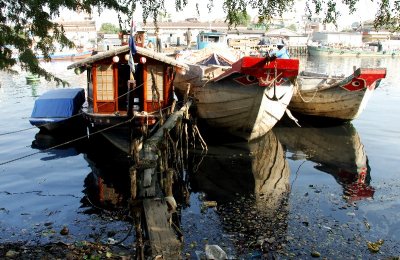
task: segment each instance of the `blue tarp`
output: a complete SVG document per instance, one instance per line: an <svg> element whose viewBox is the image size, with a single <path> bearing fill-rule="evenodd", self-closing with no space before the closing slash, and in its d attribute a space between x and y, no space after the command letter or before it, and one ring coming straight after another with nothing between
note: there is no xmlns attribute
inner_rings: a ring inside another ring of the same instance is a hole
<svg viewBox="0 0 400 260"><path fill-rule="evenodd" d="M45 93L38 98L35 103L31 116L33 118L67 118L72 116L78 112L85 101L85 93L83 88L73 88L69 89L63 88L65 89L59 89L51 90Z"/></svg>

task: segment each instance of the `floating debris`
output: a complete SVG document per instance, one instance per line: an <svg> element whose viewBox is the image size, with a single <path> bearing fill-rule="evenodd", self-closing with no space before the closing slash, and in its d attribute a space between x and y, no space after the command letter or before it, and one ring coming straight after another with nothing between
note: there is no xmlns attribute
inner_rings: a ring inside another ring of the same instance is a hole
<svg viewBox="0 0 400 260"><path fill-rule="evenodd" d="M217 207L217 202L215 201L204 201L202 204L203 207L206 208L213 207Z"/></svg>
<svg viewBox="0 0 400 260"><path fill-rule="evenodd" d="M377 240L379 241L373 242L368 241L367 244L368 248L370 252L375 253L379 252L381 246L382 246L384 242L385 241L381 239Z"/></svg>
<svg viewBox="0 0 400 260"><path fill-rule="evenodd" d="M217 245L207 245L205 246L205 250L206 258L209 259L227 259L227 254Z"/></svg>
<svg viewBox="0 0 400 260"><path fill-rule="evenodd" d="M61 235L68 235L69 233L69 229L68 228L64 226L60 232Z"/></svg>
<svg viewBox="0 0 400 260"><path fill-rule="evenodd" d="M364 220L364 224L368 231L369 229L370 231L371 226L370 228L370 225L367 220Z"/></svg>

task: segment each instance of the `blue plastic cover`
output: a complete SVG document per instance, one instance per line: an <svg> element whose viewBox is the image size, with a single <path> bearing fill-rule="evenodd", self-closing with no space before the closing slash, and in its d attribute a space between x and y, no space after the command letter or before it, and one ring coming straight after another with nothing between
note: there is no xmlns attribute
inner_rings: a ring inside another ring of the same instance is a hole
<svg viewBox="0 0 400 260"><path fill-rule="evenodd" d="M67 118L77 114L85 101L85 93L83 88L76 88L70 89L65 88L63 89L57 89L46 92L39 97L35 102L33 110L31 116L33 118Z"/></svg>

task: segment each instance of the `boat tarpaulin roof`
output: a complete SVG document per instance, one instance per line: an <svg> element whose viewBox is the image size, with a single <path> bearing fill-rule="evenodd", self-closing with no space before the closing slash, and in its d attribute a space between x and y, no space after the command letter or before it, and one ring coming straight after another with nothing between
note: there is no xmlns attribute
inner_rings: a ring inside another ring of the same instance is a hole
<svg viewBox="0 0 400 260"><path fill-rule="evenodd" d="M92 63L124 53L129 53L130 50L128 45L104 52L101 52L97 54L82 60L74 63L68 66L67 69L71 69L83 66L91 65ZM138 55L143 56L157 60L171 65L176 67L181 68L188 70L190 68L186 64L178 61L172 58L167 56L163 53L158 53L153 50L137 46L136 47Z"/></svg>
<svg viewBox="0 0 400 260"><path fill-rule="evenodd" d="M64 89L56 89L46 92L39 97L35 102L33 110L31 116L33 118L64 118L70 117L78 112L81 107L85 101L85 93L83 88L66 88Z"/></svg>
<svg viewBox="0 0 400 260"><path fill-rule="evenodd" d="M209 56L198 62L197 63L197 64L204 65L214 65L227 66L231 66L233 62L231 62L227 59L220 55L216 53L211 53Z"/></svg>

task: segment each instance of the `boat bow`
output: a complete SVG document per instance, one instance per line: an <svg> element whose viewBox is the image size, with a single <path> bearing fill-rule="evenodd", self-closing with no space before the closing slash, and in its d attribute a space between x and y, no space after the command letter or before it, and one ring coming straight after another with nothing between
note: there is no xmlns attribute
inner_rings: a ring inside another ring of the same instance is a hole
<svg viewBox="0 0 400 260"><path fill-rule="evenodd" d="M271 86L271 83L275 82L278 86L284 79L288 79L297 77L299 68L299 60L295 59L278 59L270 57L244 57L235 63L233 63L231 68L220 75L213 80L215 81L219 81L231 75L238 73L243 74L246 78L243 80L237 81L245 85L249 83L253 84L257 79L260 86Z"/></svg>

